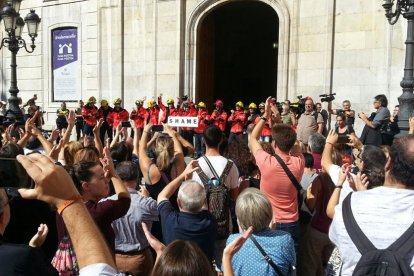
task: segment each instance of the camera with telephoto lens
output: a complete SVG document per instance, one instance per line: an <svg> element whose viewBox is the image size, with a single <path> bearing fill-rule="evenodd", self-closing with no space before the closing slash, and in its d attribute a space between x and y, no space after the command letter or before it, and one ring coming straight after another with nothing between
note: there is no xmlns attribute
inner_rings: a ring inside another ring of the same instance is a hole
<svg viewBox="0 0 414 276"><path fill-rule="evenodd" d="M334 100L335 98L336 93L333 93L329 94L322 94L318 96L321 97L321 102L330 102Z"/></svg>

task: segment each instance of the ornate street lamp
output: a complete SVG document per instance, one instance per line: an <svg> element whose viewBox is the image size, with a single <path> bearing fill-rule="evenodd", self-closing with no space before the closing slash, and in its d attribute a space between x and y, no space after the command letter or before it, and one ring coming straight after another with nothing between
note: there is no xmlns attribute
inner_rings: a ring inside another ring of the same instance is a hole
<svg viewBox="0 0 414 276"><path fill-rule="evenodd" d="M11 78L9 91L11 95L8 99L9 107L6 113L6 124L14 123L23 124L23 115L19 107L19 100L18 96L19 90L17 86L17 80L16 67L17 69L16 58L17 54L20 48L24 48L28 53L32 53L36 47L34 43L37 36L38 27L41 20L34 10L31 10L24 20L20 16L19 12L20 8L21 0L9 0L6 5L2 8L0 15L1 16L0 21L3 20L4 24L4 28L7 35L1 42L0 48L7 47L11 53ZM26 22L29 36L31 39L30 49L27 48L26 41L21 36L23 28Z"/></svg>
<svg viewBox="0 0 414 276"><path fill-rule="evenodd" d="M414 97L413 93L414 85L414 0L384 0L383 6L385 10L385 15L391 25L394 25L398 20L401 14L407 21L407 38L405 42L406 46L405 60L404 75L400 85L402 87L403 93L398 99L399 103L398 124L400 131L398 136L407 135L409 130L408 119L413 116L414 104ZM393 12L394 2L396 2L395 8Z"/></svg>

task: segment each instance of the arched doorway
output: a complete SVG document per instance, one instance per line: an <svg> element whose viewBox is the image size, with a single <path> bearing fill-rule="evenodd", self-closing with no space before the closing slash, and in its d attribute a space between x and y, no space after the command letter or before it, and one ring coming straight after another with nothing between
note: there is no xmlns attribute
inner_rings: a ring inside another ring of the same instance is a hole
<svg viewBox="0 0 414 276"><path fill-rule="evenodd" d="M211 110L213 100L218 98L222 99L229 110L237 101L241 100L247 105L252 101L258 103L270 95L275 96L277 92L279 29L279 19L277 14L271 6L259 1L241 1L226 3L215 8L201 19L197 32L196 73L196 99L204 101Z"/></svg>

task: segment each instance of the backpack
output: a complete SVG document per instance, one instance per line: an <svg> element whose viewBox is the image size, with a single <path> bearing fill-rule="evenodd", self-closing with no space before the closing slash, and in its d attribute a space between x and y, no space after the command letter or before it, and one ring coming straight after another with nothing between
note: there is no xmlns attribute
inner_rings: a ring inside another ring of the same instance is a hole
<svg viewBox="0 0 414 276"><path fill-rule="evenodd" d="M230 221L231 217L230 212L230 201L229 190L224 182L231 169L233 165L233 161L228 160L223 172L219 178L219 176L206 156L203 156L210 170L214 176L209 179L205 173L201 169L197 170L197 173L205 187L206 191L207 201L209 210L216 220L217 224L217 239L225 239L229 236L230 232Z"/></svg>
<svg viewBox="0 0 414 276"><path fill-rule="evenodd" d="M358 276L361 275L394 276L401 275L408 276L414 274L410 266L411 261L413 257L412 252L414 248L414 223L393 243L387 249L377 249L366 236L359 227L353 215L350 202L352 194L351 192L344 200L342 210L344 224L347 232L360 253L362 255L356 266L352 275Z"/></svg>

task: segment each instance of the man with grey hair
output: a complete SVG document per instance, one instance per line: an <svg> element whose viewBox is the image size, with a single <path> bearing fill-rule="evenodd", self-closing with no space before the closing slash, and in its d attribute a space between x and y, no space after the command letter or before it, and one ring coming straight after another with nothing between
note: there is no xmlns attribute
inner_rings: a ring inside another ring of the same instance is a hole
<svg viewBox="0 0 414 276"><path fill-rule="evenodd" d="M321 164L322 152L323 152L326 138L321 134L317 133L313 133L315 134L310 135L308 139L308 149L307 147L308 152L312 154L314 161L314 167L313 167L318 173L321 172L322 166L321 168Z"/></svg>
<svg viewBox="0 0 414 276"><path fill-rule="evenodd" d="M351 110L351 104L349 100L344 100L342 103L342 109L332 109L332 105L328 105L328 112L331 114L337 115L342 113L345 114L346 118L346 124L352 126L354 125L355 117L355 111L353 110Z"/></svg>
<svg viewBox="0 0 414 276"><path fill-rule="evenodd" d="M187 165L185 170L165 187L158 196L157 200L158 204L158 210L160 214L164 243L168 244L175 240L187 240L195 242L202 250L211 261L214 256L214 243L217 231L217 224L214 218L208 211L202 208L206 202L206 193L204 187L196 181L192 180L185 181L198 167L198 162L194 160ZM175 192L179 188L177 201L179 210L175 209L170 203L169 199Z"/></svg>
<svg viewBox="0 0 414 276"><path fill-rule="evenodd" d="M305 102L305 113L301 114L298 120L297 131L297 139L303 143L307 145L309 136L315 133L323 134L324 125L324 121L323 116L315 111L314 103L312 99L308 97Z"/></svg>

